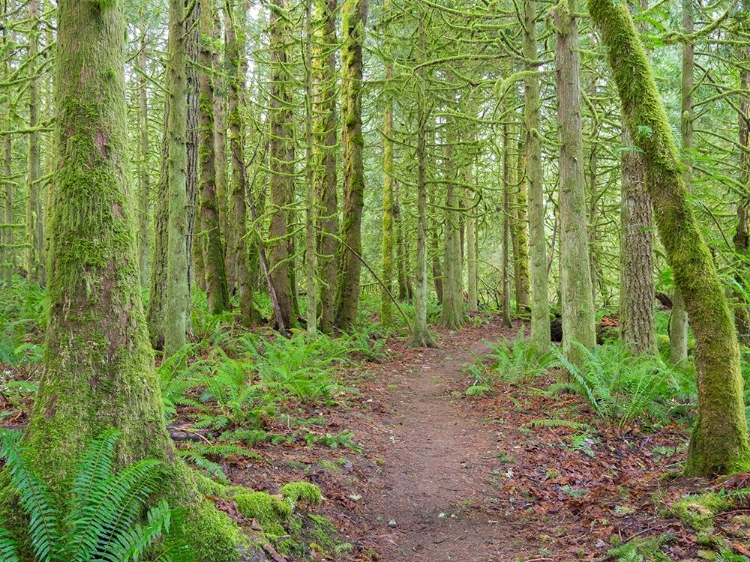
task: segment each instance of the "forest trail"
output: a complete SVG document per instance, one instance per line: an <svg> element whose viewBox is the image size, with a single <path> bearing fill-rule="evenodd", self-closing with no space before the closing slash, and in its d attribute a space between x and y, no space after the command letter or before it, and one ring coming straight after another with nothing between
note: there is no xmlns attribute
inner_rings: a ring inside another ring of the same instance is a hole
<svg viewBox="0 0 750 562"><path fill-rule="evenodd" d="M389 399L383 406L392 413L384 420L379 442L373 446L383 458L382 472L371 481L372 492L364 508L367 520L377 529L383 561L435 562L453 560L484 562L493 561L512 561L538 551L525 536L522 522L518 517L507 518L498 509L498 488L489 484L493 471L499 469L498 457L513 445L501 441L496 430L485 420L477 419L458 402L458 391L466 388L469 377L465 367L491 350L483 338L488 335L466 332L443 338L440 350L411 350L397 369L389 368L390 376L381 380L389 389Z"/></svg>

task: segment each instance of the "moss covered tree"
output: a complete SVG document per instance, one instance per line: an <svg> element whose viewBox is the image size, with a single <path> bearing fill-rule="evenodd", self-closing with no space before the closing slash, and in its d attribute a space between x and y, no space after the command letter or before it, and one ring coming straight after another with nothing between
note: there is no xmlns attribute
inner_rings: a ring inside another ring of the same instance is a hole
<svg viewBox="0 0 750 562"><path fill-rule="evenodd" d="M653 203L659 234L667 253L667 258L673 270L677 288L681 291L690 317L696 342L695 357L698 390L699 414L691 438L685 470L689 474L709 475L750 469L750 451L743 399L743 381L740 370L740 354L733 319L711 255L689 204L682 164L649 63L626 5L608 0L588 0L588 6L593 20L601 35L622 103L623 117L636 145L644 154L646 170L646 184Z"/></svg>
<svg viewBox="0 0 750 562"><path fill-rule="evenodd" d="M239 546L245 541L227 515L219 511L198 492L198 478L178 459L165 427L163 409L141 301L134 201L125 176L127 131L124 76L125 32L122 1L114 0L105 2L62 0L58 3L57 65L55 138L57 150L53 188L48 292L49 308L43 371L24 439L37 476L50 483L58 501L67 497L78 458L86 443L106 429L115 428L123 432L117 448L117 465L122 466L144 458L160 459L169 477L164 480L164 493L174 507L186 506L185 535L199 561L226 562L241 559ZM4 519L14 528L23 523L18 510L12 509L13 496L6 488L0 496Z"/></svg>

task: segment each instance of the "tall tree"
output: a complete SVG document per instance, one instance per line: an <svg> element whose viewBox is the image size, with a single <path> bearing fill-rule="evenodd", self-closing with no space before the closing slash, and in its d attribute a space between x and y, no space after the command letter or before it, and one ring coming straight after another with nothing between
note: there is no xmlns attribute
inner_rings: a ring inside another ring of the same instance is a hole
<svg viewBox="0 0 750 562"><path fill-rule="evenodd" d="M170 357L185 344L188 325L186 304L189 300L188 273L188 255L186 242L188 235L187 163L187 36L184 29L185 17L185 0L169 0L169 31L167 77L169 104L168 152L167 177L169 208L167 235L169 252L167 260L164 350L165 357Z"/></svg>
<svg viewBox="0 0 750 562"><path fill-rule="evenodd" d="M383 233L381 250L383 267L382 272L382 280L384 284L381 293L381 324L386 325L392 324L392 309L391 296L393 284L394 254L394 194L393 190L394 172L393 114L394 108L393 94L387 93L384 121L383 138L383 208L382 229ZM390 59L385 62L385 77L387 82L393 79L393 63ZM383 9L384 13L384 20L387 21L392 9L392 0L385 0Z"/></svg>
<svg viewBox="0 0 750 562"><path fill-rule="evenodd" d="M24 441L37 477L50 484L58 508L68 501L75 466L85 444L105 430L115 428L122 433L116 452L116 463L122 466L145 458L162 460L165 473L164 494L173 507L185 506L184 536L200 562L233 562L240 558L238 528L198 492L197 479L175 452L165 426L162 402L141 302L134 201L126 179L126 110L124 76L125 32L123 3L119 0L100 2L58 1L55 138L57 151L53 192L48 292L49 307L43 370ZM2 493L3 519L16 529L22 515L9 504L13 494Z"/></svg>
<svg viewBox="0 0 750 562"><path fill-rule="evenodd" d="M342 63L342 112L343 130L342 134L344 177L344 212L341 236L342 242L339 265L340 271L336 302L336 325L343 330L349 329L356 319L359 300L361 264L360 257L362 252L361 231L365 184L363 158L364 139L362 129L363 50L368 9L368 0L344 0L342 8L342 25L343 29L341 57Z"/></svg>
<svg viewBox="0 0 750 562"><path fill-rule="evenodd" d="M139 189L138 204L139 218L138 243L139 262L141 275L141 286L147 289L149 281L149 255L150 233L151 226L150 221L150 185L149 162L150 149L149 134L149 118L147 64L147 49L148 37L145 25L141 32L141 40L138 64L141 75L139 93L139 162L138 167Z"/></svg>
<svg viewBox="0 0 750 562"><path fill-rule="evenodd" d="M214 58L213 49L213 31L212 0L202 0L200 21L201 41L201 54L200 58L202 70L199 76L200 100L200 144L199 157L200 180L199 178L201 231L198 242L202 247L206 289L209 307L212 313L217 314L230 309L230 305L224 258L216 189L214 99L214 90L211 73Z"/></svg>
<svg viewBox="0 0 750 562"><path fill-rule="evenodd" d="M627 127L623 127L622 144L625 149L621 157L622 174L621 191L620 298L620 312L621 338L635 354L650 354L656 352L656 343L654 317L653 215L651 202L645 183L645 165L642 154L632 147L633 142ZM643 9L647 3L642 0L640 5Z"/></svg>
<svg viewBox="0 0 750 562"><path fill-rule="evenodd" d="M288 226L288 217L293 196L294 182L294 144L292 120L292 104L290 62L289 52L291 35L289 10L290 6L288 0L273 0L270 4L270 89L269 112L270 144L270 190L271 214L269 230L269 258L270 274L281 312L285 328L297 325L293 302L293 292L295 288L292 284L290 274L290 262L292 258L290 251L290 235L287 230Z"/></svg>
<svg viewBox="0 0 750 562"><path fill-rule="evenodd" d="M739 348L734 324L714 262L688 202L688 193L678 152L650 66L627 7L609 0L589 0L588 5L593 20L600 32L619 93L625 121L637 146L644 154L647 175L646 184L654 206L657 226L674 274L676 284L683 296L691 321L696 342L695 361L697 376L699 414L691 438L685 470L689 474L709 475L749 469L750 465L750 447L744 408Z"/></svg>
<svg viewBox="0 0 750 562"><path fill-rule="evenodd" d="M544 201L540 122L541 107L540 82L538 71L538 64L536 24L537 12L535 0L524 0L524 23L523 50L527 72L524 82L524 113L526 160L526 176L528 201L531 308L531 343L541 353L546 352L550 345L550 329L546 240L544 224Z"/></svg>
<svg viewBox="0 0 750 562"><path fill-rule="evenodd" d="M692 105L694 82L694 46L688 37L682 48L681 118L681 134L684 159L688 164L684 168L685 182L689 189L692 180L689 163L692 159L691 153L693 146L693 109ZM688 335L688 315L682 293L677 286L673 296L673 305L670 326L670 361L674 366L687 359ZM682 0L683 18L683 32L688 35L693 32L692 0Z"/></svg>
<svg viewBox="0 0 750 562"><path fill-rule="evenodd" d="M40 150L39 115L40 104L39 95L39 86L37 72L38 63L37 59L39 38L39 0L30 0L28 4L29 18L31 25L28 50L28 63L30 79L28 88L29 92L28 100L29 108L28 161L28 171L27 180L28 186L27 209L27 267L30 280L44 284L44 223L41 187L41 155Z"/></svg>
<svg viewBox="0 0 750 562"><path fill-rule="evenodd" d="M563 337L563 353L571 362L578 363L582 361L578 344L591 349L596 344L595 317L588 242L585 183L583 165L583 147L581 113L580 73L578 29L575 14L576 0L560 0L553 12L556 30L556 47L555 52L560 140L560 206L561 228L560 253L562 277L561 287Z"/></svg>
<svg viewBox="0 0 750 562"><path fill-rule="evenodd" d="M326 333L331 333L334 324L338 263L337 249L338 223L337 178L337 134L336 103L338 95L336 73L336 53L337 49L336 22L337 0L315 0L315 35L313 61L315 71L314 136L315 181L317 196L317 204L320 214L318 218L319 233L318 246L318 276L320 283L319 303L320 307L320 329Z"/></svg>

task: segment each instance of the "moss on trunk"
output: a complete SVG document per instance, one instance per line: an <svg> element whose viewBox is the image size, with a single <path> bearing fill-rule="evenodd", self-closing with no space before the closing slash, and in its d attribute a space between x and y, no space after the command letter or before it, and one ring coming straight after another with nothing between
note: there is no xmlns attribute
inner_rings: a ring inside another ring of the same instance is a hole
<svg viewBox="0 0 750 562"><path fill-rule="evenodd" d="M699 416L691 438L685 473L707 475L750 469L750 455L743 399L743 382L740 370L739 348L732 318L725 295L711 256L688 201L683 169L662 102L646 55L626 6L609 0L589 0L590 14L601 34L620 95L625 121L637 146L644 154L648 188L653 204L659 233L692 322L696 345L695 356L699 406Z"/></svg>

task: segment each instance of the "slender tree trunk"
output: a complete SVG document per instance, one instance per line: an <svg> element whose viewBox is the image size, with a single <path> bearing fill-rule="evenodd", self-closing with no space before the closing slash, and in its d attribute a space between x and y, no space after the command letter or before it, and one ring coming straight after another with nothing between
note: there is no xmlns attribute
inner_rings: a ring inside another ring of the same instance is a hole
<svg viewBox="0 0 750 562"><path fill-rule="evenodd" d="M184 0L170 0L167 78L170 116L168 131L169 144L167 181L169 198L167 279L165 317L164 356L169 358L185 344L188 323L186 303L189 299L187 242L188 238L188 216L187 169L188 165L187 140L187 37L184 31L185 13Z"/></svg>
<svg viewBox="0 0 750 562"><path fill-rule="evenodd" d="M445 168L446 190L446 195L444 229L444 259L445 267L443 281L443 296L440 323L442 327L452 330L458 330L463 327L464 321L462 286L462 271L460 225L460 214L456 192L455 163L453 153L454 136L456 135L456 125L449 120L446 124Z"/></svg>
<svg viewBox="0 0 750 562"><path fill-rule="evenodd" d="M572 363L580 364L583 360L575 342L590 349L596 344L595 315L590 267L586 213L586 200L583 159L580 84L580 67L578 55L578 34L575 16L575 0L561 0L555 9L556 45L556 77L558 100L558 119L560 130L560 191L562 295L563 353Z"/></svg>
<svg viewBox="0 0 750 562"><path fill-rule="evenodd" d="M306 235L305 254L307 321L307 328L309 335L317 335L317 279L316 275L317 265L317 234L316 229L317 223L315 177L315 164L313 159L314 141L314 74L313 61L312 0L305 0L305 93L306 157Z"/></svg>
<svg viewBox="0 0 750 562"><path fill-rule="evenodd" d="M413 330L413 345L417 347L436 347L427 327L427 292L428 288L427 265L427 197L426 174L426 126L429 115L424 106L425 103L420 92L417 99L418 113L417 148L417 210L418 214L417 231L417 272L414 299L415 318Z"/></svg>
<svg viewBox="0 0 750 562"><path fill-rule="evenodd" d="M199 76L200 104L199 154L200 160L200 205L201 231L198 242L204 265L205 281L209 310L215 315L230 309L230 304L222 244L216 187L214 109L214 89L209 72L212 68L214 56L210 38L214 37L211 0L201 0L200 30L202 38L200 59L203 70Z"/></svg>
<svg viewBox="0 0 750 562"><path fill-rule="evenodd" d="M139 184L139 196L138 200L139 206L138 248L141 285L144 289L148 287L149 279L149 251L151 226L150 221L150 188L149 159L150 149L148 125L148 95L147 86L148 82L145 76L147 70L146 59L147 37L144 29L142 33L142 41L140 47L139 63L140 71L143 75L140 80L139 101L140 105L139 136L140 161L138 166Z"/></svg>
<svg viewBox="0 0 750 562"><path fill-rule="evenodd" d="M336 303L336 325L343 330L349 329L356 319L359 300L361 263L357 254L362 255L361 232L362 211L364 202L364 183L362 117L363 52L368 5L367 0L345 0L342 9L343 42L341 55L342 61L342 110L343 132L342 138L344 166L344 194L345 198L344 215L341 235L344 243L341 250L339 282Z"/></svg>
<svg viewBox="0 0 750 562"><path fill-rule="evenodd" d="M438 222L436 218L428 219L429 231L428 233L430 246L428 254L432 254L432 276L438 302L442 307L444 296L444 274L440 258L440 247ZM435 190L430 190L428 197L429 199L429 208L436 208L436 197Z"/></svg>
<svg viewBox="0 0 750 562"><path fill-rule="evenodd" d="M285 328L296 325L289 265L293 255L290 251L290 240L288 230L289 207L292 201L294 174L294 144L292 122L291 94L290 90L292 78L289 73L289 56L287 51L291 31L288 24L289 18L287 0L273 0L270 6L270 99L269 106L270 150L270 186L271 214L269 230L268 253L271 278L275 289Z"/></svg>
<svg viewBox="0 0 750 562"><path fill-rule="evenodd" d="M196 271L198 264L203 265L202 260L197 260L194 254L196 226L199 208L198 180L199 176L198 163L199 129L200 112L199 107L199 86L198 69L200 61L200 22L201 0L185 0L185 6L191 8L187 14L184 26L186 37L186 98L187 102L186 119L186 131L187 169L186 182L187 210L187 219L186 242L188 297L185 303L186 328L188 333L192 331L191 312L191 298L192 286L197 275ZM203 273L200 280L204 279Z"/></svg>
<svg viewBox="0 0 750 562"><path fill-rule="evenodd" d="M411 289L408 276L408 260L406 248L407 244L404 222L402 215L402 210L400 202L400 184L396 183L394 195L394 214L396 241L396 274L398 285L398 297L400 301L404 301L411 300Z"/></svg>
<svg viewBox="0 0 750 562"><path fill-rule="evenodd" d="M43 370L24 440L36 476L51 485L58 509L70 493L71 478L84 446L106 429L116 428L123 434L118 442L116 464L121 467L141 459L160 459L165 473L163 492L173 508L186 507L182 530L190 549L201 562L233 562L240 558L238 528L199 494L196 476L179 460L166 430L161 397L142 309L136 239L135 204L126 182L127 140L124 68L125 50L125 25L123 3L119 0L102 3L62 0L58 1L56 116L56 159L52 210L48 299L49 309ZM13 495L2 493L3 520L19 524L19 510L7 505Z"/></svg>
<svg viewBox="0 0 750 562"><path fill-rule="evenodd" d="M243 122L241 113L243 102L242 91L244 87L246 72L246 61L244 57L244 35L237 35L236 25L230 7L227 11L226 34L226 53L230 70L229 83L229 111L228 118L231 159L230 197L231 205L230 235L227 242L232 246L231 258L239 301L241 323L245 326L249 326L259 321L259 316L253 305L253 291L251 275L249 268L249 254L246 243L247 220Z"/></svg>
<svg viewBox="0 0 750 562"><path fill-rule="evenodd" d="M478 311L478 268L477 235L476 223L477 211L474 205L476 195L474 190L473 171L473 163L469 163L465 169L465 181L467 185L472 187L466 190L466 198L468 211L466 225L467 266L468 288L468 308L469 312L474 312Z"/></svg>
<svg viewBox="0 0 750 562"><path fill-rule="evenodd" d="M692 94L694 83L693 73L694 69L694 46L687 41L682 48L681 126L682 146L684 156L683 160L686 164L684 172L685 176L685 182L689 190L692 178L690 161L692 161L693 129ZM686 306L683 296L677 286L672 300L673 304L670 326L670 363L676 365L687 359L688 330L689 326ZM683 16L683 33L688 34L693 32L692 0L682 0Z"/></svg>
<svg viewBox="0 0 750 562"><path fill-rule="evenodd" d="M393 108L394 104L392 95L387 97L384 121L383 156L383 198L382 235L382 260L383 264L382 277L384 285L381 292L381 324L388 327L392 322L392 305L389 293L392 293L393 282L394 232L394 214L393 209L394 205L393 180L394 167L393 150ZM393 65L389 60L385 66L386 81L392 80L393 74ZM384 0L384 20L390 17L392 3L391 0Z"/></svg>
<svg viewBox="0 0 750 562"><path fill-rule="evenodd" d="M516 302L516 313L519 314L523 311L528 311L530 306L528 225L527 208L528 203L526 181L524 180L526 169L526 152L524 135L522 132L519 141L517 186L511 195L511 237L513 246Z"/></svg>
<svg viewBox="0 0 750 562"><path fill-rule="evenodd" d="M526 159L526 180L528 198L530 274L530 286L532 305L530 342L540 354L546 352L550 345L550 328L546 247L546 238L544 226L544 212L545 214L541 153L540 110L541 102L539 77L536 71L537 50L536 21L537 13L535 0L524 0L524 29L523 50L528 73L524 80L524 112Z"/></svg>
<svg viewBox="0 0 750 562"><path fill-rule="evenodd" d="M32 131L28 134L28 193L26 214L27 218L27 268L30 282L44 284L44 258L43 254L44 238L44 225L41 188L40 184L41 176L41 158L39 138L39 132L34 130L39 126L39 100L37 70L38 38L39 0L30 0L28 6L31 28L28 50L30 82L28 87L29 97L29 127Z"/></svg>
<svg viewBox="0 0 750 562"><path fill-rule="evenodd" d="M750 467L750 451L743 399L743 382L740 367L740 355L736 332L723 287L707 246L688 202L688 192L677 149L646 55L626 6L606 0L589 0L589 11L601 35L619 92L625 121L637 146L644 154L647 177L646 182L654 207L657 225L678 287L684 297L696 341L695 360L697 378L699 413L691 438L685 470L688 474L707 475L745 470ZM648 127L649 134L643 134L643 127Z"/></svg>
<svg viewBox="0 0 750 562"><path fill-rule="evenodd" d="M214 143L217 209L219 217L219 229L223 237L223 248L226 265L226 258L228 253L229 213L227 183L227 148L226 143L227 133L226 110L226 96L225 91L228 85L222 73L216 73L213 78L214 94L213 108L214 116ZM214 16L213 27L214 32L212 37L215 43L220 43L222 36L222 28L219 8L213 11ZM225 62L222 58L220 49L213 49L213 68L223 69ZM230 267L226 267L228 284L231 292L235 285L234 279L230 279Z"/></svg>
<svg viewBox="0 0 750 562"><path fill-rule="evenodd" d="M10 133L3 137L2 181L5 196L3 220L6 226L0 229L0 234L4 234L0 239L0 269L3 273L2 277L5 281L6 288L12 288L16 253L14 245L15 241L13 208L14 194L14 184L12 178L12 159L13 137ZM12 128L12 111L10 99L6 95L6 113L5 126L9 132ZM3 29L3 46L7 45L8 29ZM7 59L4 65L5 75L9 74L10 63ZM4 10L8 8L6 3Z"/></svg>
<svg viewBox="0 0 750 562"><path fill-rule="evenodd" d="M510 290L509 273L510 247L510 193L512 181L511 176L511 150L508 126L506 122L503 126L503 217L502 227L503 233L502 243L503 245L502 254L502 268L501 272L502 282L502 318L504 327L512 327L512 321L510 313Z"/></svg>
<svg viewBox="0 0 750 562"><path fill-rule="evenodd" d="M319 301L320 305L320 330L328 334L333 330L335 311L335 302L338 268L338 240L337 161L337 131L336 108L337 93L336 66L336 14L337 0L315 0L316 34L313 54L316 83L314 115L315 119L314 133L315 141L314 151L317 199L320 215L318 219L319 228L318 245L318 277L320 281Z"/></svg>

